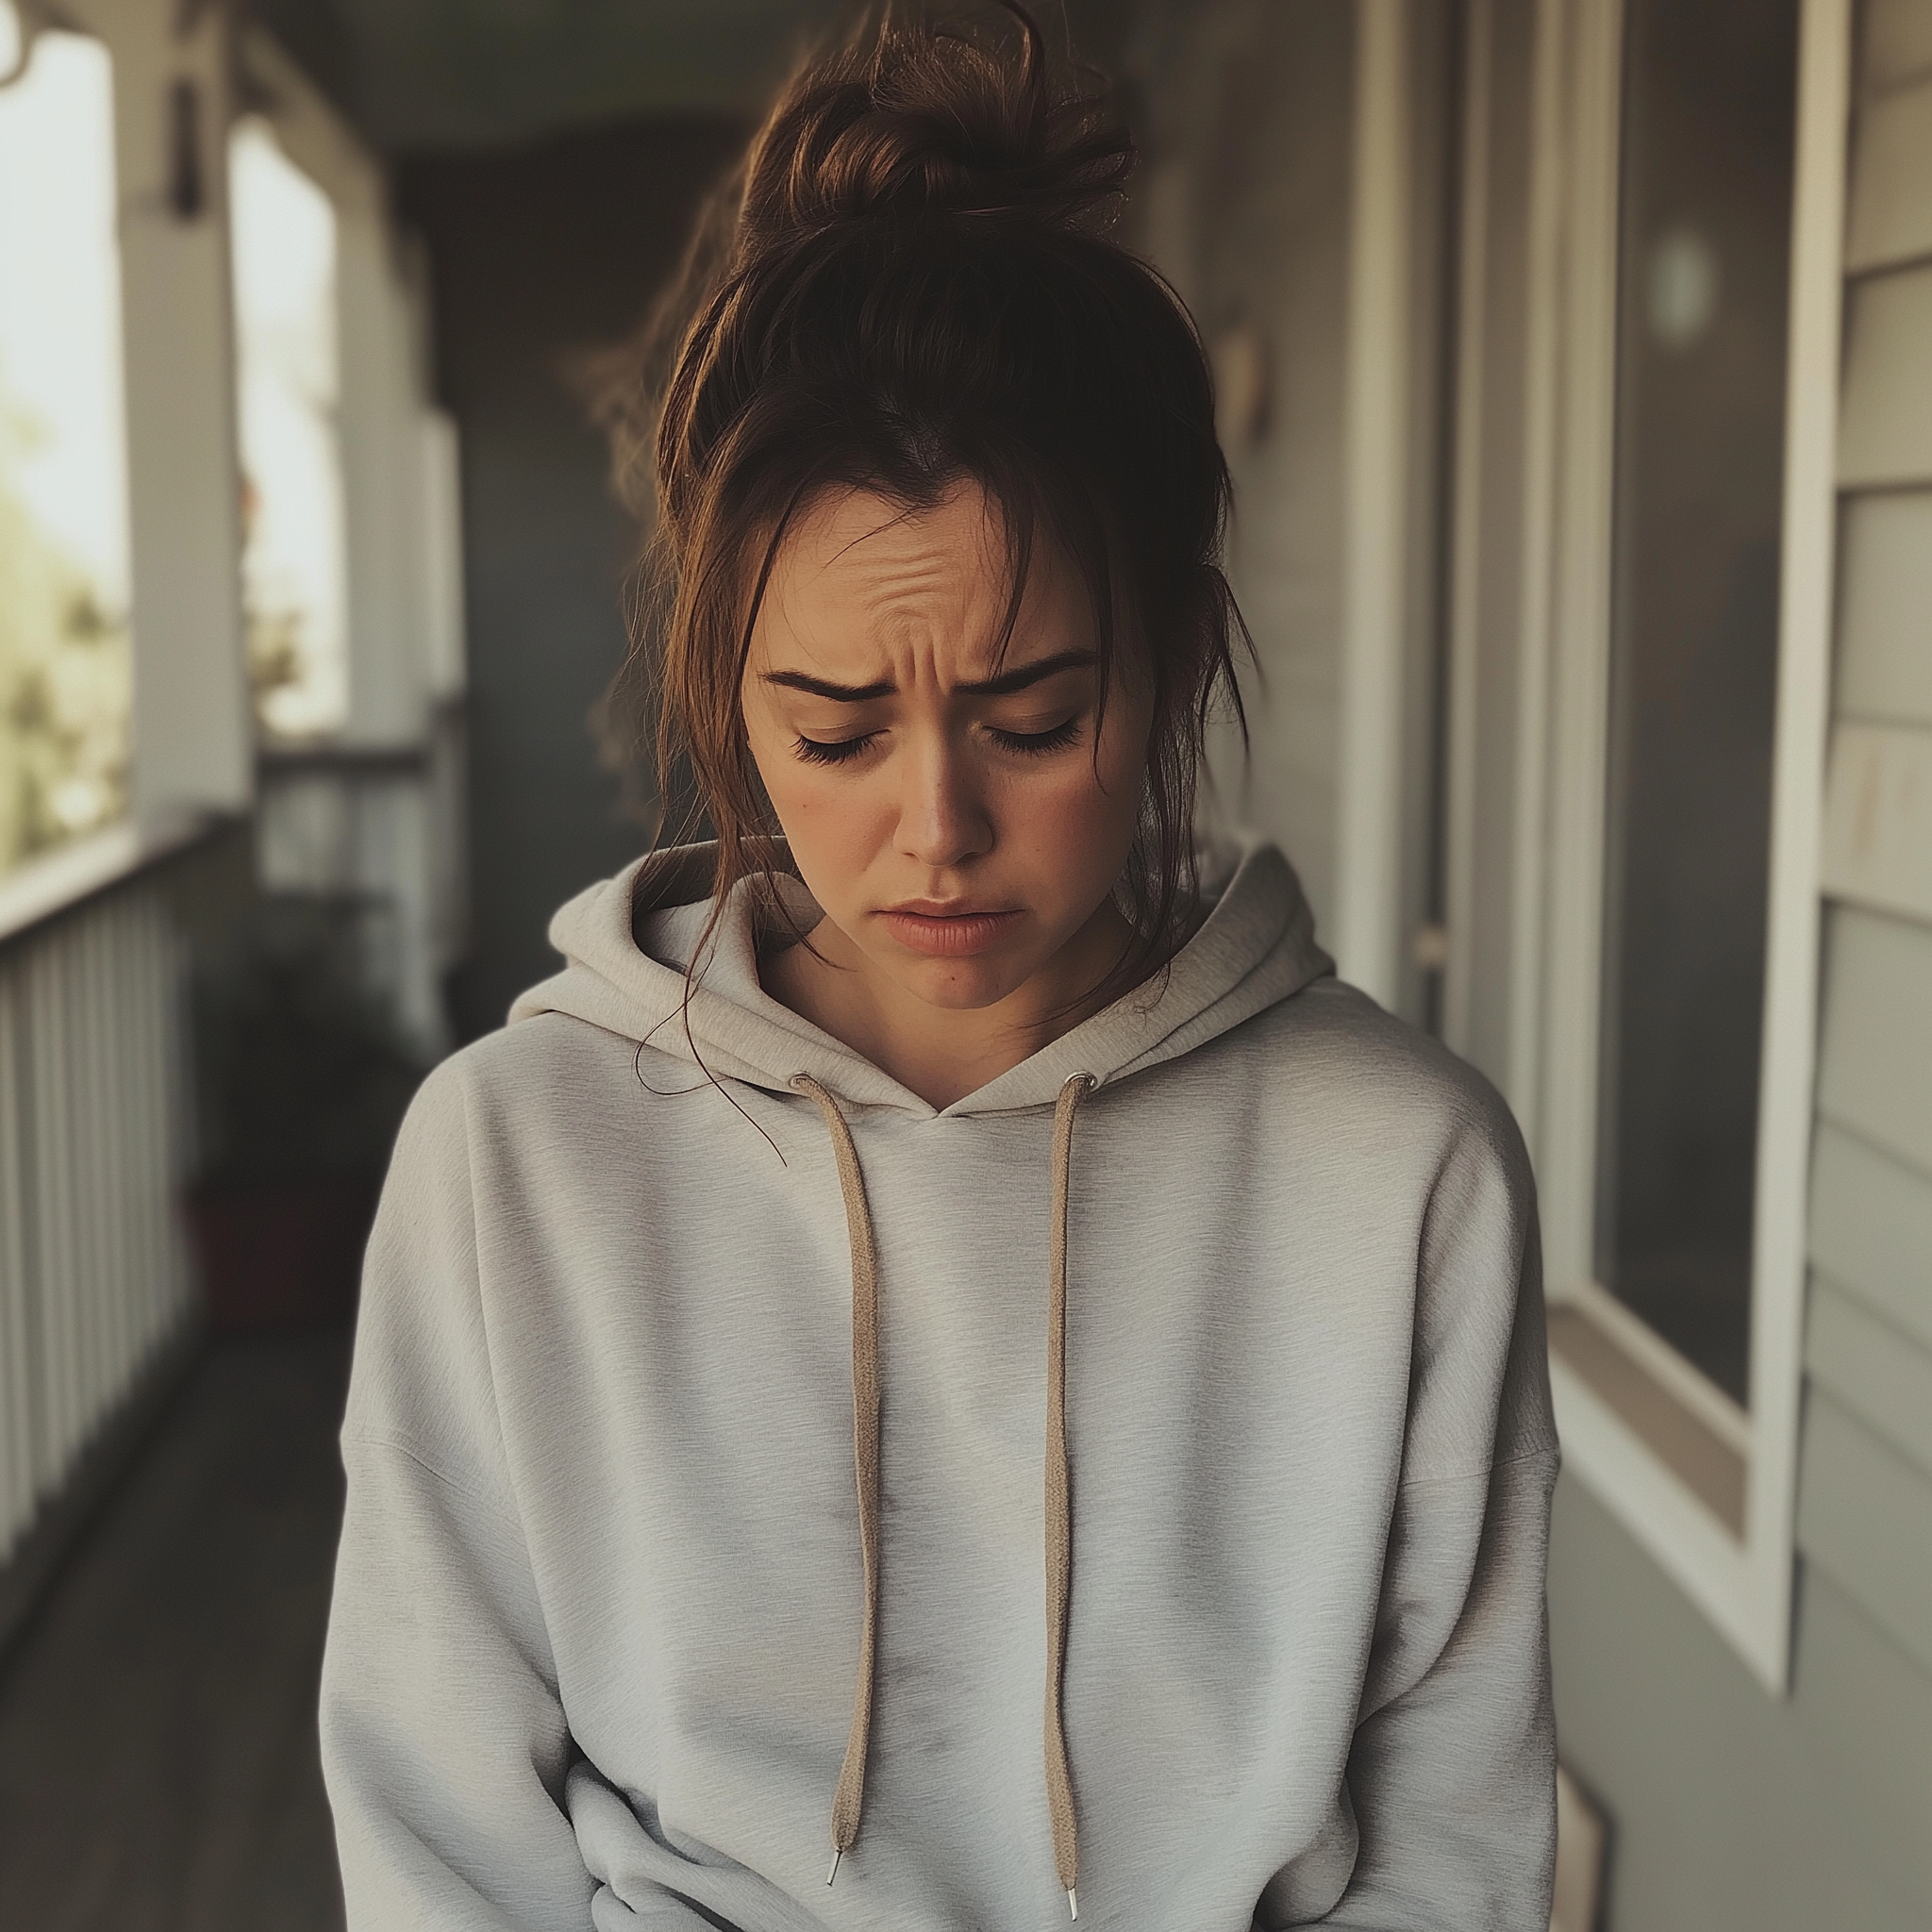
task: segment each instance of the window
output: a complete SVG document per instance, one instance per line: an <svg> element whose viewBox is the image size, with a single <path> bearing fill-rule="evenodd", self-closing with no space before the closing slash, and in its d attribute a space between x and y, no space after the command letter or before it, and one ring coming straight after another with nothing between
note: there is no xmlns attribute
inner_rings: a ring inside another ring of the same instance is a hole
<svg viewBox="0 0 1932 1932"><path fill-rule="evenodd" d="M1595 1234L1596 1279L1740 1406L1748 1401L1752 1249L1778 646L1778 602L1797 44L1797 0L1626 0L1605 910Z"/></svg>
<svg viewBox="0 0 1932 1932"><path fill-rule="evenodd" d="M1496 1075L1525 1127L1541 1195L1552 1375L1567 1461L1774 1690L1784 1686L1789 1648L1818 951L1818 850L1827 684L1850 0L1543 0L1525 51L1489 0L1471 0L1460 278L1449 720L1447 1038Z"/></svg>
<svg viewBox="0 0 1932 1932"><path fill-rule="evenodd" d="M231 137L229 165L243 489L243 608L251 687L262 735L280 741L311 739L341 729L347 710L343 496L338 424L337 236L335 210L325 194L284 155L267 123L253 118L238 124Z"/></svg>
<svg viewBox="0 0 1932 1932"><path fill-rule="evenodd" d="M112 76L108 53L94 40L51 31L37 38L22 75L0 91L0 871L124 816L127 807L131 695L128 509ZM11 8L0 8L0 73L18 59L20 23Z"/></svg>

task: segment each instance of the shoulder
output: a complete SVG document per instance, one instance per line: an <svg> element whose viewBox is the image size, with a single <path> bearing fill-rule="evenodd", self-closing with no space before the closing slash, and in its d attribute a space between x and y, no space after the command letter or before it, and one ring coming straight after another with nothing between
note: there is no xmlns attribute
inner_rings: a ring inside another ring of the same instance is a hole
<svg viewBox="0 0 1932 1932"><path fill-rule="evenodd" d="M687 1063L563 1013L544 1012L488 1033L444 1058L423 1079L404 1132L447 1140L458 1133L487 1136L506 1121L529 1126L549 1118L581 1121L620 1107L628 1114L654 1095L688 1088L696 1071Z"/></svg>
<svg viewBox="0 0 1932 1932"><path fill-rule="evenodd" d="M1288 1082L1283 1103L1315 1108L1321 1131L1341 1143L1356 1197L1365 1209L1402 1221L1411 1270L1411 1404L1404 1474L1410 1478L1479 1471L1498 1460L1551 1451L1555 1443L1544 1355L1540 1245L1534 1177L1523 1136L1504 1098L1482 1074L1427 1034L1389 1014L1359 991L1331 978L1312 985L1262 1019L1255 1051Z"/></svg>
<svg viewBox="0 0 1932 1932"><path fill-rule="evenodd" d="M528 1230L546 1217L566 1217L623 1154L623 1129L639 1124L640 1102L651 1099L636 1074L638 1044L562 1015L543 1015L493 1032L444 1058L422 1080L399 1131L365 1258L361 1352L373 1366L358 1371L368 1384L382 1361L423 1360L449 1353L469 1359L479 1383L489 1380L486 1307L500 1282L521 1287L527 1279Z"/></svg>
<svg viewBox="0 0 1932 1932"><path fill-rule="evenodd" d="M1299 1173L1320 1175L1361 1242L1373 1228L1400 1246L1413 1299L1412 1318L1420 1363L1436 1362L1472 1351L1469 1359L1498 1365L1508 1353L1525 1295L1540 1302L1535 1184L1524 1141L1507 1103L1484 1075L1432 1037L1389 1014L1357 989L1325 978L1237 1030L1228 1042L1241 1056L1241 1085L1259 1090L1269 1118L1283 1123Z"/></svg>
<svg viewBox="0 0 1932 1932"><path fill-rule="evenodd" d="M620 1189L634 1204L671 1213L682 1187L708 1164L732 1166L734 1153L754 1158L768 1144L741 1120L742 1110L769 1111L769 1096L726 1094L696 1065L568 1015L544 1013L484 1037L448 1057L425 1077L404 1124L391 1169L391 1186L465 1194L474 1203L482 1232L565 1223Z"/></svg>
<svg viewBox="0 0 1932 1932"><path fill-rule="evenodd" d="M440 1062L425 1082L425 1092L439 1088L480 1102L503 1095L529 1096L552 1088L575 1086L586 1075L632 1067L639 1054L638 1043L560 1012L547 1011L507 1024L470 1042Z"/></svg>
<svg viewBox="0 0 1932 1932"><path fill-rule="evenodd" d="M1432 1173L1473 1161L1493 1173L1508 1193L1526 1203L1531 1191L1529 1160L1519 1129L1507 1103L1486 1076L1434 1038L1390 1013L1352 985L1325 976L1234 1029L1222 1043L1238 1063L1240 1079L1261 1089L1285 1111L1336 1139L1382 1158L1404 1152Z"/></svg>

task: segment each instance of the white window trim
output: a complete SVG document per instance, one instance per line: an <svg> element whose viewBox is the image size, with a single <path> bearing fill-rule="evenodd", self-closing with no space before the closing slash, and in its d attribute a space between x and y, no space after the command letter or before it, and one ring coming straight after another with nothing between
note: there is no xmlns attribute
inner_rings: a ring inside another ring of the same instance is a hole
<svg viewBox="0 0 1932 1932"><path fill-rule="evenodd" d="M356 749L413 747L427 741L437 691L428 632L437 619L422 553L427 543L452 544L447 531L432 534L424 527L433 503L424 480L423 419L429 411L420 297L391 216L389 188L382 162L268 33L250 27L241 37L242 63L257 95L252 108L273 130L286 156L330 200L337 221L338 424L343 485L347 716L329 741Z"/></svg>
<svg viewBox="0 0 1932 1932"><path fill-rule="evenodd" d="M1725 1635L1774 1695L1788 1689L1819 941L1819 857L1830 662L1841 254L1851 41L1851 0L1802 0L1787 403L1778 678L1756 1192L1749 1412L1740 1407L1683 1360L1610 1334L1661 1391L1745 1457L1744 1534L1724 1525L1636 1431L1557 1354L1550 1365L1567 1462ZM1541 0L1536 59L1517 798L1545 805L1517 811L1509 1089L1538 1163L1551 1296L1612 1332L1592 1272L1612 516L1622 0Z"/></svg>
<svg viewBox="0 0 1932 1932"><path fill-rule="evenodd" d="M1358 0L1344 421L1345 545L1337 825L1335 954L1340 974L1391 1009L1399 1010L1403 985L1403 858L1407 626L1407 573L1391 561L1407 556L1410 441L1410 125L1414 117L1406 0Z"/></svg>

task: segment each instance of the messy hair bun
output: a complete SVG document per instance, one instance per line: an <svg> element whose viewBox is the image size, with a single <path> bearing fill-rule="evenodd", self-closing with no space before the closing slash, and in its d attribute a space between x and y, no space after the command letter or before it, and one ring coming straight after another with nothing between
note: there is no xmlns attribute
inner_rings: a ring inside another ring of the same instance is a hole
<svg viewBox="0 0 1932 1932"><path fill-rule="evenodd" d="M1136 157L1132 138L1100 86L1051 58L1038 23L1012 0L960 25L888 16L806 62L784 90L694 245L686 282L616 425L648 458L657 511L632 668L656 703L662 797L685 796L717 837L716 902L741 878L783 865L778 828L751 759L740 709L741 684L762 591L788 528L825 489L862 487L914 511L933 507L963 477L981 485L1006 526L1009 627L1036 542L1059 544L1083 579L1094 619L1102 706L1126 651L1153 685L1154 714L1140 833L1119 892L1140 941L1105 991L1125 992L1171 957L1194 905L1192 811L1206 724L1219 694L1239 713L1232 649L1246 639L1220 565L1229 483L1214 433L1211 381L1192 319L1160 275L1108 237Z"/></svg>
<svg viewBox="0 0 1932 1932"><path fill-rule="evenodd" d="M1121 196L1135 158L1132 139L1095 94L1050 84L1045 44L1032 17L1014 8L1025 40L1017 66L1009 51L955 29L914 31L886 24L874 40L853 40L805 69L780 100L750 151L740 225L746 242L775 242L845 223L938 216L1009 217L1070 228Z"/></svg>

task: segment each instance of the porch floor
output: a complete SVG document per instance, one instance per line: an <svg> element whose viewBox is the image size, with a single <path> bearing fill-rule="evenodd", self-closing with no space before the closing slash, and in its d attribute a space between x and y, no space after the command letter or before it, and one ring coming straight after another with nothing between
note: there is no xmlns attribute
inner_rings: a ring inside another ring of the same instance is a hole
<svg viewBox="0 0 1932 1932"><path fill-rule="evenodd" d="M316 1690L341 1494L335 1441L347 1373L347 1336L336 1331L214 1341L201 1357L0 1670L0 1927L52 1932L341 1932L341 1908L315 1736Z"/></svg>

